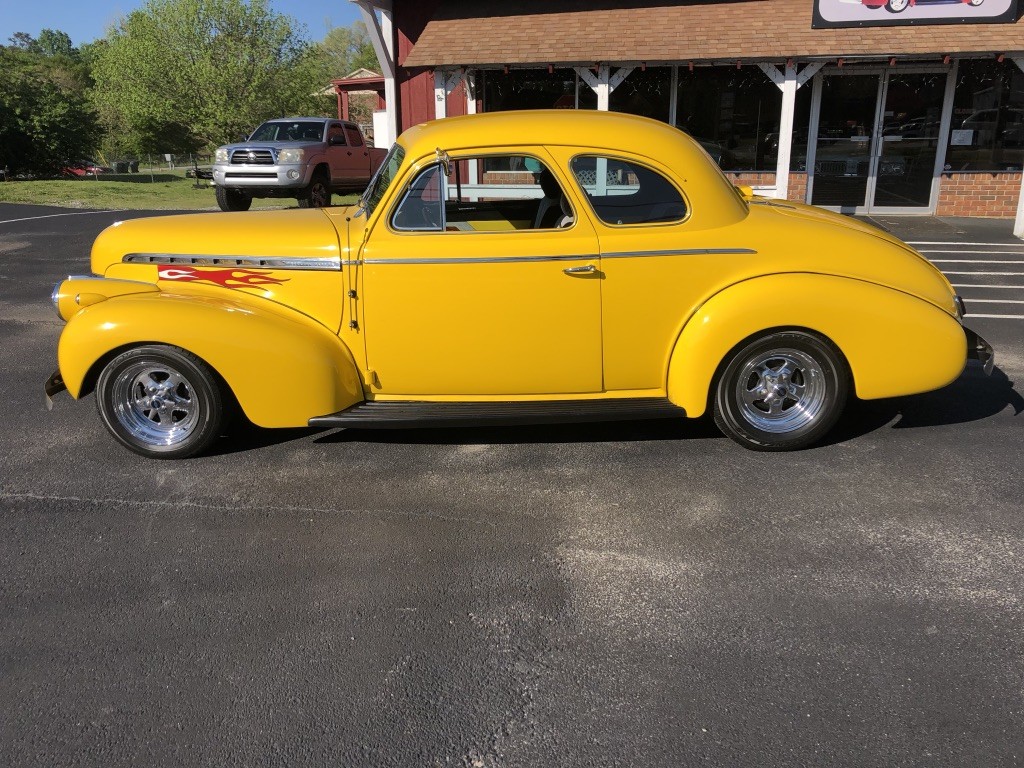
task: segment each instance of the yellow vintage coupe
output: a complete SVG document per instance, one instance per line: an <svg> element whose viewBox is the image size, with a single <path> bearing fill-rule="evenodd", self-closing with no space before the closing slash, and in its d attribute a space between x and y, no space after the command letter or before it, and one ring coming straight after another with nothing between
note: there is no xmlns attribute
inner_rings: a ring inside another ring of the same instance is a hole
<svg viewBox="0 0 1024 768"><path fill-rule="evenodd" d="M493 113L441 120L412 128L401 135L356 207L160 217L117 223L98 236L91 254L92 277L71 277L54 288L53 299L66 325L59 343L59 368L45 386L48 397L66 388L75 399L95 390L100 417L114 437L133 451L156 458L188 457L211 445L235 407L256 426L390 428L703 416L711 408L720 430L744 446L761 450L796 449L816 442L833 426L850 395L868 399L923 393L954 381L972 356L991 369L992 347L962 325L963 304L941 272L908 246L874 227L808 206L760 198L730 183L696 141L668 125L633 116L595 111Z"/></svg>

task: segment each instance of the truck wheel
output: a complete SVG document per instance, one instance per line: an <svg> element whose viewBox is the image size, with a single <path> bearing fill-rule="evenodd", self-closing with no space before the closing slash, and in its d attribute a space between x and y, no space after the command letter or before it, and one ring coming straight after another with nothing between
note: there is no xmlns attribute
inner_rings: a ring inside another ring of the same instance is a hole
<svg viewBox="0 0 1024 768"><path fill-rule="evenodd" d="M304 189L302 194L298 198L298 204L300 208L316 208L327 207L331 205L331 192L326 175L321 172L316 172L313 176L309 185Z"/></svg>
<svg viewBox="0 0 1024 768"><path fill-rule="evenodd" d="M219 436L224 419L225 401L218 377L204 361L183 349L167 345L147 345L128 350L112 360L100 373L96 387L96 399L99 412L106 427L117 440L132 451L150 458L172 459L185 458L200 452Z"/></svg>
<svg viewBox="0 0 1024 768"><path fill-rule="evenodd" d="M228 212L246 211L250 209L252 202L252 198L244 193L218 186L216 188L216 199L221 210Z"/></svg>
<svg viewBox="0 0 1024 768"><path fill-rule="evenodd" d="M838 349L828 340L805 332L791 331L768 334L748 342L733 353L717 381L714 400L714 420L723 433L745 447L763 451L795 450L812 444L822 438L837 421L845 405L849 390L849 373L844 359Z"/></svg>

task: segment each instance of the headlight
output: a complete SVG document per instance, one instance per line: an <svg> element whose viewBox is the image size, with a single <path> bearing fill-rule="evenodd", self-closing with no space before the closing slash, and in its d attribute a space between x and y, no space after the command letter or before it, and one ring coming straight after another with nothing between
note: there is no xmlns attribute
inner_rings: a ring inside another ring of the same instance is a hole
<svg viewBox="0 0 1024 768"><path fill-rule="evenodd" d="M279 151L278 156L278 164L288 164L301 163L303 159L304 150L300 148L287 148Z"/></svg>
<svg viewBox="0 0 1024 768"><path fill-rule="evenodd" d="M228 151L225 147L220 147L215 150L215 163L229 163Z"/></svg>

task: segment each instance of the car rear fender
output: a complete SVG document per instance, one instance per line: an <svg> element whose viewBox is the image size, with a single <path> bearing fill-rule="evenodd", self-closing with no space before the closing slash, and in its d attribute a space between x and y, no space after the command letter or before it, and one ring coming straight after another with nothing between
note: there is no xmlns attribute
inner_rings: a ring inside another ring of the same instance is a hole
<svg viewBox="0 0 1024 768"><path fill-rule="evenodd" d="M667 377L668 398L695 418L706 411L715 376L730 351L745 340L773 329L805 329L829 338L844 355L852 375L855 395L866 400L925 392L944 386L957 378L965 366L967 341L962 327L953 316L917 297L889 288L854 279L807 273L792 273L753 278L728 287L707 300L684 325L671 354Z"/></svg>
<svg viewBox="0 0 1024 768"><path fill-rule="evenodd" d="M87 393L104 362L113 353L142 344L158 343L182 347L203 359L225 380L249 420L262 427L305 427L311 417L335 412L364 400L360 375L352 354L336 335L312 319L291 310L202 296L150 293L119 296L85 308L73 316L65 328L58 347L59 369L73 398Z"/></svg>

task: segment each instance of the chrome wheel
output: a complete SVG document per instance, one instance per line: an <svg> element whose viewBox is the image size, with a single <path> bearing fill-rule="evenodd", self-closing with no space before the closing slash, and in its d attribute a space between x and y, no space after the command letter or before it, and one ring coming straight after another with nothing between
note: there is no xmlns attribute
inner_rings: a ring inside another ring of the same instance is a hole
<svg viewBox="0 0 1024 768"><path fill-rule="evenodd" d="M767 451L790 450L810 445L820 439L834 424L844 408L849 388L849 376L844 357L828 339L804 331L780 331L744 342L727 357L717 378L714 391L714 420L723 433L746 447Z"/></svg>
<svg viewBox="0 0 1024 768"><path fill-rule="evenodd" d="M826 388L823 371L816 361L808 355L794 349L783 349L750 361L745 365L737 378L737 398L742 404L742 416L755 427L768 433L781 434L806 426L820 415L826 397Z"/></svg>
<svg viewBox="0 0 1024 768"><path fill-rule="evenodd" d="M893 13L899 13L905 10L909 6L910 0L889 0L886 4L886 9Z"/></svg>
<svg viewBox="0 0 1024 768"><path fill-rule="evenodd" d="M173 346L149 345L128 350L112 360L101 372L96 384L97 408L110 433L132 451L155 458L183 458L198 453L220 434L224 408L219 379L203 361L185 350Z"/></svg>
<svg viewBox="0 0 1024 768"><path fill-rule="evenodd" d="M181 373L166 365L154 366L141 361L123 370L112 384L116 417L124 428L145 444L173 446L185 441L197 426L199 407L194 395L194 387Z"/></svg>

